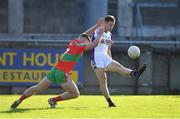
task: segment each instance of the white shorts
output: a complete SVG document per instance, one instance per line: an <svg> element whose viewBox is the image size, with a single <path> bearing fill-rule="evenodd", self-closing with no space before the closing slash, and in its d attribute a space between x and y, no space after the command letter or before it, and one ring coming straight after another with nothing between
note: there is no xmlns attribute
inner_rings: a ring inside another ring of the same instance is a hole
<svg viewBox="0 0 180 119"><path fill-rule="evenodd" d="M94 67L101 68L107 68L107 67L113 60L109 55L103 54L99 54L97 55L96 53L95 58L95 60L90 62L92 63L91 64L94 69Z"/></svg>

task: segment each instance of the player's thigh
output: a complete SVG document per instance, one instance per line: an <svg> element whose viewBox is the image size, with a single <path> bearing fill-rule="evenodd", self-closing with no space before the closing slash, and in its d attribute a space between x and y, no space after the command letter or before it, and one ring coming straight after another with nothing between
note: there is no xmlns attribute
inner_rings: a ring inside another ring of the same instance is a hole
<svg viewBox="0 0 180 119"><path fill-rule="evenodd" d="M96 75L99 80L106 80L107 78L105 68L97 68L93 71L95 71Z"/></svg>
<svg viewBox="0 0 180 119"><path fill-rule="evenodd" d="M107 87L107 76L105 70L106 69L98 69L97 67L96 71L95 71L97 76L99 80L101 89L103 88L104 91L105 87Z"/></svg>
<svg viewBox="0 0 180 119"><path fill-rule="evenodd" d="M69 79L68 78L67 82L60 84L63 89L68 92L77 94L78 96L80 94L76 84L75 84L73 80Z"/></svg>
<svg viewBox="0 0 180 119"><path fill-rule="evenodd" d="M107 70L110 71L115 72L124 68L124 66L117 62L118 61L112 60L112 62L107 66Z"/></svg>
<svg viewBox="0 0 180 119"><path fill-rule="evenodd" d="M48 88L51 83L51 81L46 78L48 77L44 77L43 80L40 81L36 86L36 88L40 89L44 89Z"/></svg>

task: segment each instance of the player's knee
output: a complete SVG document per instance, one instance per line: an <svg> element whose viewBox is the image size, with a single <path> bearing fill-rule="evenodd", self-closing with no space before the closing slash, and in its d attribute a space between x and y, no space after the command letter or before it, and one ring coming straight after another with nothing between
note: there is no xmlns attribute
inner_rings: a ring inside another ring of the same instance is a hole
<svg viewBox="0 0 180 119"><path fill-rule="evenodd" d="M78 91L76 91L72 93L73 97L74 98L78 98L80 96L80 92Z"/></svg>

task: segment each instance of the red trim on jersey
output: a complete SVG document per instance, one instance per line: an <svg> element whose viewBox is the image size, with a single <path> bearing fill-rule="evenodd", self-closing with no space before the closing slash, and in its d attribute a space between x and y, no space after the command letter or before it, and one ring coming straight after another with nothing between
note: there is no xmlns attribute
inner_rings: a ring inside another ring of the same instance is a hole
<svg viewBox="0 0 180 119"><path fill-rule="evenodd" d="M60 70L66 72L64 73L69 73L71 70L72 72L72 70L75 66L77 62L71 62L63 61L59 61L57 65L55 67Z"/></svg>

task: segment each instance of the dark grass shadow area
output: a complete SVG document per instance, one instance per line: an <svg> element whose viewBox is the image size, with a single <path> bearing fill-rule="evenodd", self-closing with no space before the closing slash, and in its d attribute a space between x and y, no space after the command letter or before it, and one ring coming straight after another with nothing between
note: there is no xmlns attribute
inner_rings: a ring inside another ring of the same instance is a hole
<svg viewBox="0 0 180 119"><path fill-rule="evenodd" d="M8 108L8 110L2 111L0 111L0 113L23 113L27 111L39 110L43 111L44 110L61 110L66 108L64 107L60 107L52 108L47 107L45 108L20 108L14 109ZM70 108L74 110L85 110L89 108L87 107L65 107L67 108Z"/></svg>
<svg viewBox="0 0 180 119"><path fill-rule="evenodd" d="M64 107L59 107L51 109L52 108L46 107L48 108L22 108L12 109L8 108L10 109L5 111L0 111L0 113L23 113L27 111L36 110L42 110L40 111L45 110L51 110L64 109Z"/></svg>
<svg viewBox="0 0 180 119"><path fill-rule="evenodd" d="M85 110L89 108L87 107L70 107L71 109L76 110Z"/></svg>

